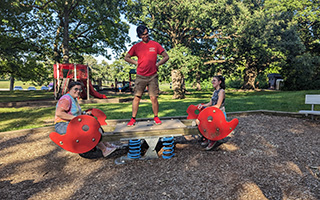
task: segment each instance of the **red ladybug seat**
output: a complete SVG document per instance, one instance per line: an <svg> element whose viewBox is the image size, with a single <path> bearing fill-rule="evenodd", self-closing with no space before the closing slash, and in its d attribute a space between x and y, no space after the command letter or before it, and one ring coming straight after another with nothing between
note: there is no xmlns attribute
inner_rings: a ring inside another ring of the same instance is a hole
<svg viewBox="0 0 320 200"><path fill-rule="evenodd" d="M235 129L239 122L239 120L235 118L229 122L226 121L224 113L219 109L215 107L207 107L199 113L198 118L198 119L201 123L197 126L201 134L207 139L215 141L220 140L226 137Z"/></svg>
<svg viewBox="0 0 320 200"><path fill-rule="evenodd" d="M71 120L69 124L65 135L61 135L55 132L50 133L49 138L55 143L62 148L68 151L75 153L84 153L89 151L95 147L99 142L101 138L102 130L100 124L94 117L87 115L80 115Z"/></svg>
<svg viewBox="0 0 320 200"><path fill-rule="evenodd" d="M107 117L104 112L99 109L93 108L86 110L86 112L91 111L91 115L93 115L96 119L97 117L97 119L101 126L103 125L107 125L106 121L105 121Z"/></svg>
<svg viewBox="0 0 320 200"><path fill-rule="evenodd" d="M194 105L190 105L187 109L187 111L186 111L188 114L187 119L197 119L199 114L203 109L198 109L198 106Z"/></svg>

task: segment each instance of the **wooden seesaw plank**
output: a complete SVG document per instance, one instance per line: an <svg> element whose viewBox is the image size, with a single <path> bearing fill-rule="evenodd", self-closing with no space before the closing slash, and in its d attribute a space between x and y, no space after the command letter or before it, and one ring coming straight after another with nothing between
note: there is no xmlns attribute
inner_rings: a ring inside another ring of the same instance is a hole
<svg viewBox="0 0 320 200"><path fill-rule="evenodd" d="M157 125L153 124L153 121L139 121L135 126L131 127L127 127L125 122L119 123L115 125L110 125L102 126L103 130L105 131L102 136L102 141L118 141L125 138L128 139L135 138L135 139L147 137L151 136L155 136L162 137L172 135L170 136L187 135L192 135L201 134L198 130L197 126L191 126L192 120L184 120L173 119L169 120L162 120L162 125Z"/></svg>
<svg viewBox="0 0 320 200"><path fill-rule="evenodd" d="M193 120L184 120L180 121L179 119L172 119L170 120L162 120L162 124L158 125L154 124L152 120L142 121L138 121L136 125L131 127L127 127L126 122L119 123L112 125L103 126L104 131L109 131L102 134L102 141L119 141L137 139L143 139L147 143L149 147L143 157L139 158L143 160L148 159L153 159L158 158L156 150L156 146L160 138L172 136L178 136L194 134L200 134L197 127L191 125ZM115 162L117 164L123 164L133 159L123 156L116 159Z"/></svg>

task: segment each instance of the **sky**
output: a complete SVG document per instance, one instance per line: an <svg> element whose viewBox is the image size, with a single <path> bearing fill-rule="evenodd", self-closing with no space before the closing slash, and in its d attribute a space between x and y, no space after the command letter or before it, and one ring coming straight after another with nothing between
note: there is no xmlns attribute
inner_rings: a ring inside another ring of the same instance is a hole
<svg viewBox="0 0 320 200"><path fill-rule="evenodd" d="M137 36L136 32L136 28L137 26L130 24L129 23L130 27L129 32L129 36L131 40L131 42L133 42L139 40L139 38ZM111 60L109 60L105 57L100 55L100 56L95 57L99 64L100 62L101 64L102 60L106 60L108 64L112 64L115 59L113 55ZM128 49L129 47L129 43L126 43L127 50L130 50ZM112 50L110 49L108 49L108 52L112 52Z"/></svg>

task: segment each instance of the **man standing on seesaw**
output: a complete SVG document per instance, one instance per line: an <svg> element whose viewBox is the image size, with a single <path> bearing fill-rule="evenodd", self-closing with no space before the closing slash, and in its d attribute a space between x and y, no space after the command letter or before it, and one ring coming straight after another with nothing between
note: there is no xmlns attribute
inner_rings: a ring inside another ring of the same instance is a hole
<svg viewBox="0 0 320 200"><path fill-rule="evenodd" d="M169 57L164 48L158 43L149 39L149 31L147 27L143 25L139 25L136 30L138 37L142 39L142 41L132 46L128 53L126 55L124 59L126 61L137 66L137 70L134 91L134 97L132 105L132 117L127 126L134 126L136 122L136 116L138 111L139 105L141 98L146 86L148 86L148 91L150 99L152 103L152 107L154 115L154 123L159 125L162 123L158 116L159 104L157 98L159 94L159 87L158 76L157 71L159 66L165 63L169 58ZM159 53L163 58L157 63L157 56ZM138 61L131 59L132 56L138 56Z"/></svg>

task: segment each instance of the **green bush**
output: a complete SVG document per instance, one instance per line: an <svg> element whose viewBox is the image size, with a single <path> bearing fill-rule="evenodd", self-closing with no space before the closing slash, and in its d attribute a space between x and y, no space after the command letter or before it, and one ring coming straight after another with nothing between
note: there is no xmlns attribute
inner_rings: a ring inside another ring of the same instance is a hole
<svg viewBox="0 0 320 200"><path fill-rule="evenodd" d="M269 82L267 77L266 74L262 74L262 73L258 75L255 81L255 84L256 88L263 89L268 89L269 85Z"/></svg>
<svg viewBox="0 0 320 200"><path fill-rule="evenodd" d="M210 79L202 81L201 86L201 88L207 90L208 89L212 89L213 88L212 83L212 78L210 78Z"/></svg>
<svg viewBox="0 0 320 200"><path fill-rule="evenodd" d="M285 78L284 79L284 89L287 90L296 90L319 89L320 87L320 72L319 68L320 64L320 57L318 56L313 56L309 54L304 54L300 56L300 55L293 58L291 63L287 65L282 68L282 73Z"/></svg>
<svg viewBox="0 0 320 200"><path fill-rule="evenodd" d="M226 78L226 88L230 88L239 89L241 88L243 84L243 80L239 77L234 77L236 78Z"/></svg>

